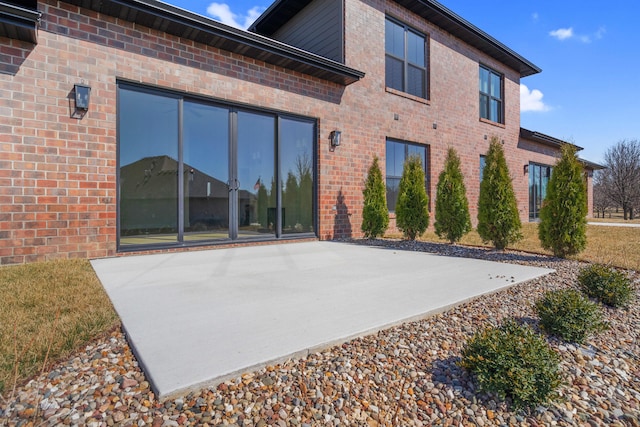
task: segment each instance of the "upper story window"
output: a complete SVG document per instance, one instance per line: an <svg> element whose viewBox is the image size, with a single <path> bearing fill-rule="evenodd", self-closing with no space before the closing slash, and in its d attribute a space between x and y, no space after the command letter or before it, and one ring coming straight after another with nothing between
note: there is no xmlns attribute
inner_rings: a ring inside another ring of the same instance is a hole
<svg viewBox="0 0 640 427"><path fill-rule="evenodd" d="M503 79L500 74L483 66L480 66L479 75L479 94L480 118L486 119L498 123L504 123L503 90Z"/></svg>
<svg viewBox="0 0 640 427"><path fill-rule="evenodd" d="M401 91L423 98L427 98L426 40L425 36L403 24L386 17L385 28L385 42L386 62L385 66L386 86Z"/></svg>

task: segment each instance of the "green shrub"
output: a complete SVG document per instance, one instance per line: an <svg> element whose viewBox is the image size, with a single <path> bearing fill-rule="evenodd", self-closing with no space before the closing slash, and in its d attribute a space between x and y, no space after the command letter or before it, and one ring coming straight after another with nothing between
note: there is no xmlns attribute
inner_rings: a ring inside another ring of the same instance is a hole
<svg viewBox="0 0 640 427"><path fill-rule="evenodd" d="M491 242L496 249L503 249L509 244L514 243L522 238L520 221L517 203L503 149L497 138L493 136L486 156L481 185L478 206L478 222L477 231L484 242Z"/></svg>
<svg viewBox="0 0 640 427"><path fill-rule="evenodd" d="M413 155L408 157L404 164L402 176L399 185L399 190L395 213L396 213L396 225L398 229L402 231L405 237L411 240L414 240L425 232L429 223L428 198L425 188L425 180L424 171L420 157Z"/></svg>
<svg viewBox="0 0 640 427"><path fill-rule="evenodd" d="M548 184L546 196L540 211L540 221L538 229L538 234L543 248L551 250L555 256L563 257L576 254L585 249L587 241L586 236L587 190L583 174L583 167L580 163L576 154L576 147L565 143L562 147L562 155L554 167L553 172Z"/></svg>
<svg viewBox="0 0 640 427"><path fill-rule="evenodd" d="M566 341L581 343L591 334L605 330L607 326L602 317L602 313L599 306L585 298L578 290L566 289L567 290L550 291L535 303L535 309L540 319L540 323L543 329L550 334L555 335Z"/></svg>
<svg viewBox="0 0 640 427"><path fill-rule="evenodd" d="M460 160L454 148L449 148L445 162L445 166L439 177L437 188L435 211L435 221L434 225L436 234L441 238L445 238L451 243L458 241L471 230L471 224L465 185L463 175L460 168Z"/></svg>
<svg viewBox="0 0 640 427"><path fill-rule="evenodd" d="M386 200L385 185L382 178L382 173L378 162L378 158L376 155L368 172L367 178L363 192L364 201L363 204L363 219L361 228L366 238L375 238L384 234L388 226L389 216Z"/></svg>
<svg viewBox="0 0 640 427"><path fill-rule="evenodd" d="M540 335L536 334L530 327L518 324L511 320L498 327L490 327L476 334L466 345L462 353L461 366L475 375L481 390L496 393L501 399L510 398L515 408L530 407L547 402L554 396L556 388L561 384L559 357Z"/></svg>
<svg viewBox="0 0 640 427"><path fill-rule="evenodd" d="M587 296L594 298L607 305L614 307L624 307L629 305L634 298L635 294L634 288L630 280L624 274L604 265L594 264L582 270L578 277L580 288Z"/></svg>

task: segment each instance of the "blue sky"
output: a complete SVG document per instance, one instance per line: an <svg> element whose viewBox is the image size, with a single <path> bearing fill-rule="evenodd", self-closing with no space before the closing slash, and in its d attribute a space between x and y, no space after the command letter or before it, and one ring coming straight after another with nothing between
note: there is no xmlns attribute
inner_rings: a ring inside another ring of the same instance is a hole
<svg viewBox="0 0 640 427"><path fill-rule="evenodd" d="M543 73L521 79L521 126L572 142L585 148L579 155L592 161L601 162L606 149L622 139L640 139L640 32L637 28L637 17L640 13L640 3L635 0L614 0L607 2L568 0L501 1L493 2L493 10L489 7L492 3L467 0L440 0L442 4L511 48L541 68ZM245 28L271 4L272 0L229 0L225 3L208 0L164 0L171 4L240 28Z"/></svg>

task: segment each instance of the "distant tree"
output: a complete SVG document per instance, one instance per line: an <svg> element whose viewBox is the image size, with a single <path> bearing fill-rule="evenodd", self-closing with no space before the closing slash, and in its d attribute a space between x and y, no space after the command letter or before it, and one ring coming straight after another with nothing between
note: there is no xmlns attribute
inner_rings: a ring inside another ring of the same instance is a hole
<svg viewBox="0 0 640 427"><path fill-rule="evenodd" d="M296 161L296 170L298 175L299 187L299 212L300 222L303 231L312 231L313 219L313 176L312 161L310 156L306 154L297 156Z"/></svg>
<svg viewBox="0 0 640 427"><path fill-rule="evenodd" d="M600 217L604 218L607 210L613 206L607 187L606 169L604 170L599 170L594 172L593 183L593 208L596 214L596 217Z"/></svg>
<svg viewBox="0 0 640 427"><path fill-rule="evenodd" d="M480 190L478 206L478 222L477 231L484 242L491 242L496 249L503 249L509 244L516 242L522 238L521 229L521 223L518 212L517 203L503 149L497 137L493 137L485 159L485 165Z"/></svg>
<svg viewBox="0 0 640 427"><path fill-rule="evenodd" d="M425 232L429 223L428 198L425 188L425 180L424 171L421 160L419 156L409 156L404 164L402 176L399 185L398 197L396 207L396 225L403 233L406 238L414 240Z"/></svg>
<svg viewBox="0 0 640 427"><path fill-rule="evenodd" d="M289 171L287 175L287 179L282 193L283 215L284 217L282 226L289 229L294 228L298 221L299 202L300 198L298 182L293 172Z"/></svg>
<svg viewBox="0 0 640 427"><path fill-rule="evenodd" d="M586 247L587 190L583 174L584 170L576 154L575 146L568 144L564 144L561 149L561 158L556 162L548 184L546 196L539 214L540 218L538 229L538 234L543 248L551 250L555 256L562 257L579 253Z"/></svg>
<svg viewBox="0 0 640 427"><path fill-rule="evenodd" d="M382 178L382 174L377 156L375 156L372 164L369 169L363 193L364 200L363 205L363 219L361 228L366 238L374 238L384 235L389 223L389 215L386 201L385 186Z"/></svg>
<svg viewBox="0 0 640 427"><path fill-rule="evenodd" d="M621 140L615 145L609 148L605 153L604 162L607 169L604 172L604 178L606 186L612 201L617 205L622 208L624 219L633 219L634 215L634 210L640 203L640 142L637 140Z"/></svg>
<svg viewBox="0 0 640 427"><path fill-rule="evenodd" d="M460 166L460 160L454 148L449 148L445 162L444 170L440 173L437 188L435 211L435 232L441 238L446 238L450 243L454 243L471 230L471 224L465 185L463 176Z"/></svg>
<svg viewBox="0 0 640 427"><path fill-rule="evenodd" d="M267 220L267 211L269 203L269 198L267 190L264 184L260 181L257 197L258 215L258 221L262 227L268 227Z"/></svg>

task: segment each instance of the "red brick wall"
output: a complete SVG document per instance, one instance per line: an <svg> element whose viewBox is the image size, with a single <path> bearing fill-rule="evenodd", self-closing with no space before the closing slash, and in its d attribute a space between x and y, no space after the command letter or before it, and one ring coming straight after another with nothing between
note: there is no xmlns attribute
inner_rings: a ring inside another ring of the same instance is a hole
<svg viewBox="0 0 640 427"><path fill-rule="evenodd" d="M120 79L318 118L320 126L320 154L323 159L328 155L328 136L331 129L338 127L342 86L307 76L176 37L61 2L49 0L39 2L38 8L43 14L37 46L0 37L0 149L2 154L0 160L0 264L18 263L62 257L102 257L116 254L116 175L116 80ZM90 110L82 120L70 118L73 84L82 82L92 86Z"/></svg>
<svg viewBox="0 0 640 427"><path fill-rule="evenodd" d="M454 146L461 156L472 214L475 220L479 183L479 156L486 151L492 135L503 140L523 220L528 218L528 180L521 166L534 158L530 152L517 149L520 122L519 107L519 74L408 12L394 2L378 0L345 0L345 64L366 72L365 79L345 87L206 46L54 0L42 0L37 6L44 13L36 45L0 38L0 148L2 155L0 162L0 263L16 263L61 257L100 257L116 255L116 81L120 79L318 119L318 210L320 238L360 237L363 180L375 154L384 162L386 137L429 145L432 197L448 146ZM384 89L384 21L386 12L429 35L430 99L426 102ZM480 62L504 74L505 126L479 121L478 68ZM82 82L92 86L90 111L81 120L70 118L72 85ZM334 151L329 150L329 132L342 130L342 145Z"/></svg>
<svg viewBox="0 0 640 427"><path fill-rule="evenodd" d="M374 153L384 159L385 138L389 137L428 145L430 150L430 195L434 197L439 173L442 169L448 147L455 147L461 159L472 217L475 222L479 189L479 157L486 152L492 135L498 137L504 144L507 159L512 170L522 218L528 217L528 199L527 184L516 174L522 155L517 148L520 125L519 96L519 74L392 2L380 0L346 0L346 64L361 69L368 74L363 81L349 88L347 99L359 107L360 118L368 117L366 123L367 135L373 142L357 141L359 151L366 145L371 147L359 169L364 175ZM429 40L429 101L420 100L391 90L385 92L384 20L387 13L427 35ZM478 79L480 62L504 75L505 124L500 125L479 120ZM361 195L354 192L353 206L361 206ZM400 120L394 120L394 114L398 114Z"/></svg>

